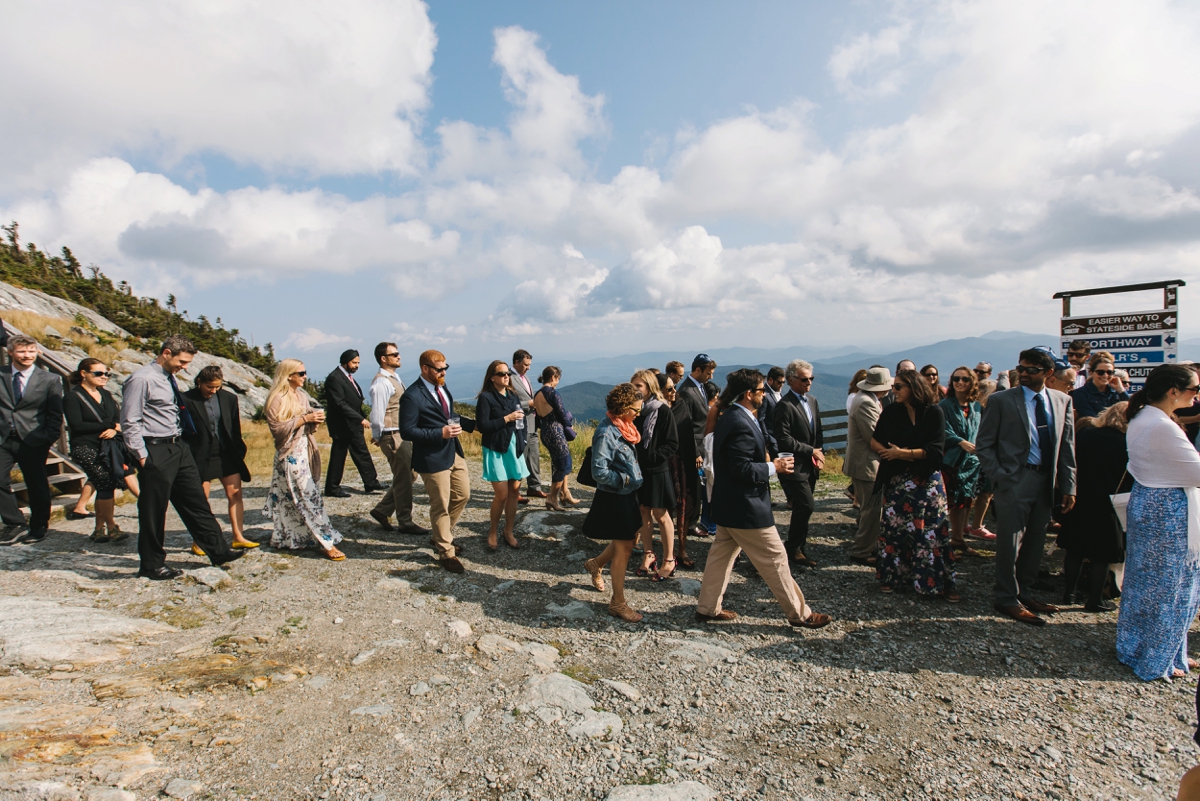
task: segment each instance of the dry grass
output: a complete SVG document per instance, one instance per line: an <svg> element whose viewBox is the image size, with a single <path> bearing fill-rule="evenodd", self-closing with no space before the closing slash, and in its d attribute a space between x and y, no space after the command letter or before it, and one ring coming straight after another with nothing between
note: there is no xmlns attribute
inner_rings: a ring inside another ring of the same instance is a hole
<svg viewBox="0 0 1200 801"><path fill-rule="evenodd" d="M85 320L73 320L68 318L50 317L31 312L18 310L5 310L3 314L4 320L49 349L61 348L61 341L45 334L45 328L49 325L90 356L99 359L107 364L111 364L119 352L129 346L127 342L107 335L95 329ZM86 336L69 330L74 326L90 331Z"/></svg>

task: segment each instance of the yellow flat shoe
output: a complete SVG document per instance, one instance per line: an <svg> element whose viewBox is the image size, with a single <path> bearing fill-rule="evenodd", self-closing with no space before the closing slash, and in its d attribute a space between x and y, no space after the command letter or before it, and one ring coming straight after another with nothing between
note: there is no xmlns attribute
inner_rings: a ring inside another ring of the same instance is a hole
<svg viewBox="0 0 1200 801"><path fill-rule="evenodd" d="M236 549L250 549L259 547L260 543L247 540L243 542L233 542L232 547Z"/></svg>
<svg viewBox="0 0 1200 801"><path fill-rule="evenodd" d="M195 542L191 546L192 553L198 556L206 556L205 551L200 548Z"/></svg>

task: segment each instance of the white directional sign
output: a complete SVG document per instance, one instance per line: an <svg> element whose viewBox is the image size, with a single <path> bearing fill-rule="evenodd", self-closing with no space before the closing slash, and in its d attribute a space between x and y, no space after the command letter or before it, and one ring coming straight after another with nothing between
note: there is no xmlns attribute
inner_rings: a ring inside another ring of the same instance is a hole
<svg viewBox="0 0 1200 801"><path fill-rule="evenodd" d="M1061 346L1064 353L1072 341L1083 340L1090 344L1092 351L1107 351L1113 354L1116 366L1129 372L1133 391L1144 385L1145 378L1153 367L1166 363L1175 363L1178 359L1178 318L1177 289L1183 282L1166 282L1158 284L1108 288L1060 294L1055 296L1064 298L1064 315L1061 319ZM1159 310L1079 316L1069 314L1070 298L1085 295L1112 294L1151 288L1164 288L1164 308Z"/></svg>

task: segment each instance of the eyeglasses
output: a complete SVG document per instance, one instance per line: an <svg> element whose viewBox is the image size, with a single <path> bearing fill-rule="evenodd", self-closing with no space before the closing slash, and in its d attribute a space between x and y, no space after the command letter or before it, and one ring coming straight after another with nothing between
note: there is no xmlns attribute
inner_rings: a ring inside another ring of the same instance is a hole
<svg viewBox="0 0 1200 801"><path fill-rule="evenodd" d="M109 377L111 373L104 371L90 371L90 375L97 377Z"/></svg>
<svg viewBox="0 0 1200 801"><path fill-rule="evenodd" d="M1015 368L1019 373L1030 374L1037 374L1045 371L1045 368L1038 366L1021 365Z"/></svg>
<svg viewBox="0 0 1200 801"><path fill-rule="evenodd" d="M1108 375L1110 376L1114 374L1114 370L1108 370L1096 369L1091 372L1095 375Z"/></svg>
<svg viewBox="0 0 1200 801"><path fill-rule="evenodd" d="M972 379L968 376L955 376L951 378L951 383L970 383Z"/></svg>
<svg viewBox="0 0 1200 801"><path fill-rule="evenodd" d="M293 376L299 376L304 377L308 374L307 373L306 371L298 371L291 374Z"/></svg>

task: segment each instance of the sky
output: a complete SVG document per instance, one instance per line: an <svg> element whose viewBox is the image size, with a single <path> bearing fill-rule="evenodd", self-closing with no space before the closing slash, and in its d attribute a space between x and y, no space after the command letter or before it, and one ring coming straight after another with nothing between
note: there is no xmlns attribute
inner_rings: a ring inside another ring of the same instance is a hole
<svg viewBox="0 0 1200 801"><path fill-rule="evenodd" d="M6 111L0 118L0 218L20 222L23 238L51 251L63 247L144 295L177 296L180 308L224 323L277 353L331 366L342 349L396 340L409 365L427 347L470 362L506 356L520 346L543 358L734 347L879 346L977 335L993 330L1056 331L1057 291L1165 279L1187 279L1180 316L1185 335L1200 333L1188 310L1200 279L1200 5L1181 2L716 2L430 2L379 0L152 3L14 0L6 5L6 45L0 52ZM1091 302L1096 313L1133 310L1116 298Z"/></svg>

